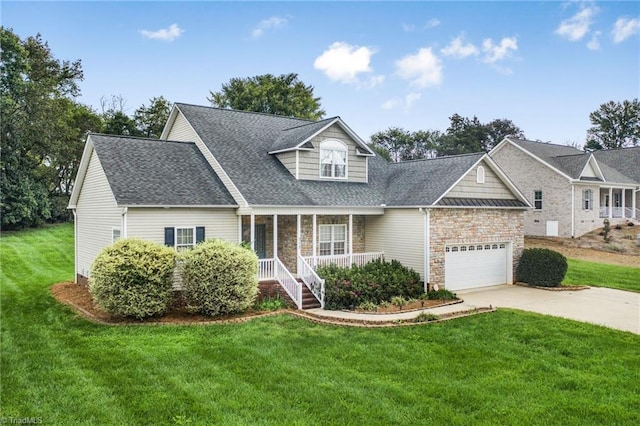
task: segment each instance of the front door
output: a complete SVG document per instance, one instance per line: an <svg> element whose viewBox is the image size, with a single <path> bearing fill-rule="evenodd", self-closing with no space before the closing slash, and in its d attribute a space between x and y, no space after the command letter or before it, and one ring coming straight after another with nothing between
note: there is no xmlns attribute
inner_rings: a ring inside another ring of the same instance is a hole
<svg viewBox="0 0 640 426"><path fill-rule="evenodd" d="M255 224L255 250L257 255L259 259L266 259L266 224Z"/></svg>

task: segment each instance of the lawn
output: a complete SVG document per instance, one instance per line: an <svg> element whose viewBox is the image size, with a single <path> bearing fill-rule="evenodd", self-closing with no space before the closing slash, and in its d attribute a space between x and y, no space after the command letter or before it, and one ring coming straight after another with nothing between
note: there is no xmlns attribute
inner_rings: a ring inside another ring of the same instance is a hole
<svg viewBox="0 0 640 426"><path fill-rule="evenodd" d="M556 318L508 310L429 325L382 329L367 329L321 325L284 315L237 324L202 326L100 326L84 320L49 296L50 285L73 277L72 227L66 225L2 236L1 313L0 418L36 417L49 424L494 424L640 424L640 336Z"/></svg>
<svg viewBox="0 0 640 426"><path fill-rule="evenodd" d="M567 259L569 268L562 284L569 285L588 285L640 292L640 260L637 268L591 262L570 258Z"/></svg>

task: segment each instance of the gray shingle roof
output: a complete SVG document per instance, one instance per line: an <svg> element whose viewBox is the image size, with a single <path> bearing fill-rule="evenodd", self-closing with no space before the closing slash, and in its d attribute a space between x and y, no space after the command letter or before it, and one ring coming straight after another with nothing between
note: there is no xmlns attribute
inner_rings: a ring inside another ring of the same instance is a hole
<svg viewBox="0 0 640 426"><path fill-rule="evenodd" d="M312 136L335 119L335 117L315 122L307 123L287 129L282 130L280 134L271 147L270 152L279 151L294 148L298 145Z"/></svg>
<svg viewBox="0 0 640 426"><path fill-rule="evenodd" d="M437 204L443 206L468 207L503 207L509 208L528 207L526 204L518 200L502 199L492 199L470 198L452 198L444 197Z"/></svg>
<svg viewBox="0 0 640 426"><path fill-rule="evenodd" d="M589 158L589 154L586 154L578 149L573 147L535 141L523 140L508 138L517 145L525 149L567 175L572 178L577 179Z"/></svg>
<svg viewBox="0 0 640 426"><path fill-rule="evenodd" d="M603 150L594 151L594 156L601 166L604 164L618 172L634 182L640 184L640 146L638 147ZM603 171L606 177L607 173L608 172Z"/></svg>
<svg viewBox="0 0 640 426"><path fill-rule="evenodd" d="M194 143L168 141L97 134L91 134L90 137L118 204L127 205L152 205L175 206L221 205L236 206L235 202Z"/></svg>

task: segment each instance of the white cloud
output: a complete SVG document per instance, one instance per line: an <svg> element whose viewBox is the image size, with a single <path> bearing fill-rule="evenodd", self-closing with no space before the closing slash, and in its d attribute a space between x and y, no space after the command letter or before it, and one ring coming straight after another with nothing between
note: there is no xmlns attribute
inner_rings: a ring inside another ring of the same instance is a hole
<svg viewBox="0 0 640 426"><path fill-rule="evenodd" d="M418 92L412 92L407 94L404 98L398 97L393 98L388 100L381 105L382 109L389 110L398 108L402 108L404 111L408 111L415 103L421 99L422 94Z"/></svg>
<svg viewBox="0 0 640 426"><path fill-rule="evenodd" d="M432 51L431 47L419 49L416 54L406 56L395 63L397 70L397 74L404 79L411 80L411 85L420 88L439 85L442 80L442 65L440 60Z"/></svg>
<svg viewBox="0 0 640 426"><path fill-rule="evenodd" d="M516 37L506 37L501 40L499 44L494 45L492 40L489 38L483 40L482 49L484 56L483 61L486 63L492 64L511 56L511 53L517 51L518 47Z"/></svg>
<svg viewBox="0 0 640 426"><path fill-rule="evenodd" d="M255 39L262 37L266 31L272 30L276 30L283 27L288 21L288 19L281 17L276 16L272 16L259 22L257 26L252 31L252 37Z"/></svg>
<svg viewBox="0 0 640 426"><path fill-rule="evenodd" d="M614 43L619 43L632 36L640 32L640 19L629 19L621 17L617 19L612 30L613 39Z"/></svg>
<svg viewBox="0 0 640 426"><path fill-rule="evenodd" d="M351 45L345 42L335 42L319 56L314 60L314 68L320 70L332 80L347 83L355 84L359 87L370 88L383 82L385 76L378 75L374 75L364 80L359 79L360 74L374 72L370 65L371 57L376 53L376 49L364 46L359 46Z"/></svg>
<svg viewBox="0 0 640 426"><path fill-rule="evenodd" d="M570 18L562 21L555 31L555 33L571 41L577 41L582 39L589 31L590 27L593 23L593 19L599 10L596 6L588 6L582 5L580 11Z"/></svg>
<svg viewBox="0 0 640 426"><path fill-rule="evenodd" d="M426 22L425 28L428 29L433 28L439 26L441 22L436 18L433 18Z"/></svg>
<svg viewBox="0 0 640 426"><path fill-rule="evenodd" d="M452 40L447 46L440 50L441 53L446 56L449 56L460 59L465 58L472 55L478 55L479 52L477 47L471 43L464 44L464 36L462 33L461 35Z"/></svg>
<svg viewBox="0 0 640 426"><path fill-rule="evenodd" d="M415 25L413 24L404 24L403 22L402 27L405 32L413 32L415 29Z"/></svg>
<svg viewBox="0 0 640 426"><path fill-rule="evenodd" d="M143 30L139 30L139 33L143 35L146 38L158 40L168 41L172 41L181 36L184 31L176 24L172 24L167 28L160 29L156 31Z"/></svg>
<svg viewBox="0 0 640 426"><path fill-rule="evenodd" d="M587 48L591 50L600 50L600 45L599 38L601 34L601 32L600 31L596 31L593 35L589 42L587 44Z"/></svg>

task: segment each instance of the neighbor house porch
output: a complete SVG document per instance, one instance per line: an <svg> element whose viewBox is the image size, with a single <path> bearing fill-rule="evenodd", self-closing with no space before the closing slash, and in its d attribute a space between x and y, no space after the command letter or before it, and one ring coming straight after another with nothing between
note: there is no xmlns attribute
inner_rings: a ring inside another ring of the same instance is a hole
<svg viewBox="0 0 640 426"><path fill-rule="evenodd" d="M638 192L632 188L622 188L611 187L600 189L599 199L600 211L599 217L612 219L616 218L625 219L633 219L640 220L640 210L638 204Z"/></svg>
<svg viewBox="0 0 640 426"><path fill-rule="evenodd" d="M365 253L365 214L281 214L255 215L239 215L240 241L249 244L259 257L258 275L259 281L277 281L300 309L302 305L303 291L302 285L306 286L323 307L324 291L324 281L315 273L316 267L331 264L342 266L361 265L383 257L383 252Z"/></svg>

